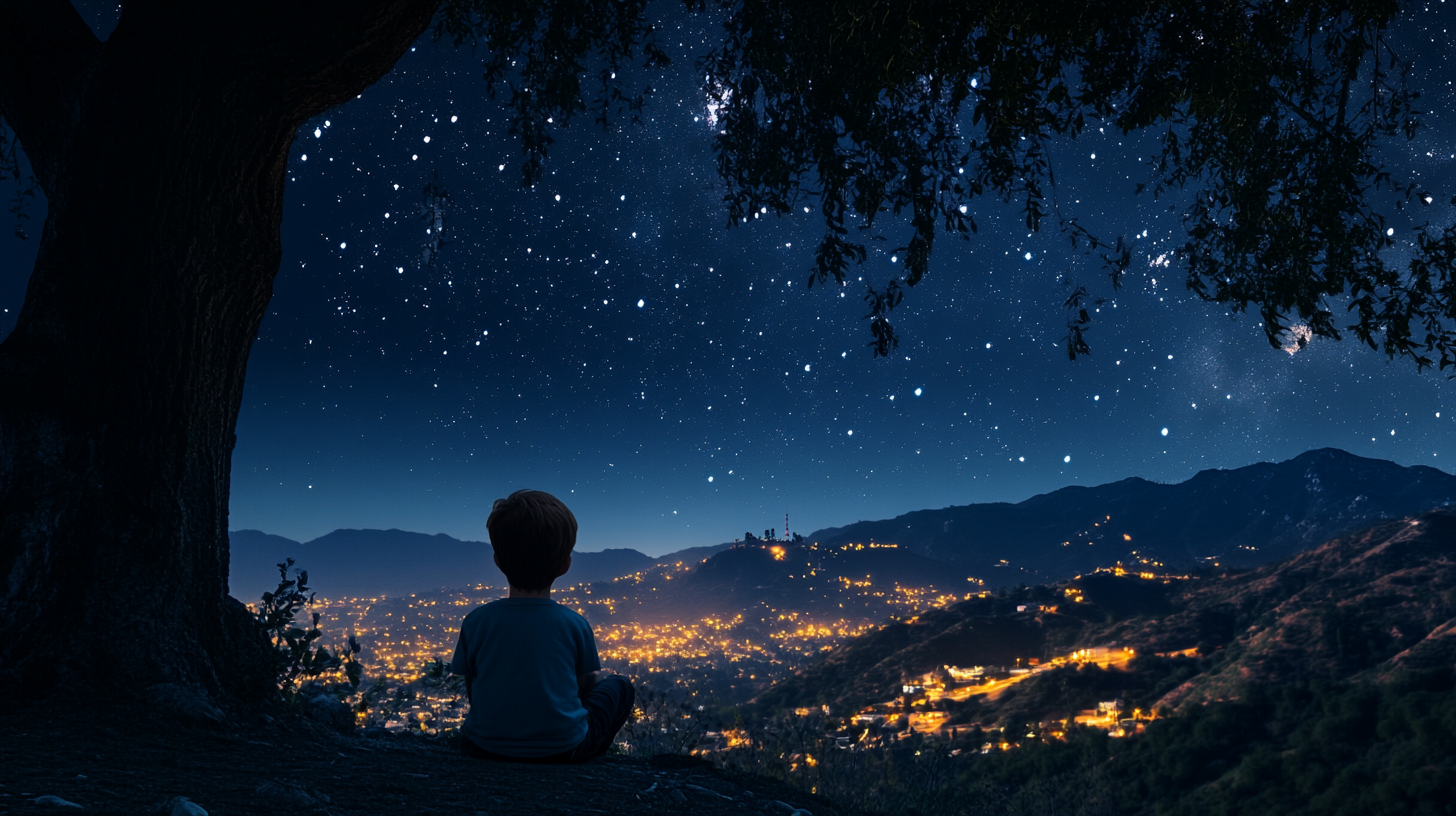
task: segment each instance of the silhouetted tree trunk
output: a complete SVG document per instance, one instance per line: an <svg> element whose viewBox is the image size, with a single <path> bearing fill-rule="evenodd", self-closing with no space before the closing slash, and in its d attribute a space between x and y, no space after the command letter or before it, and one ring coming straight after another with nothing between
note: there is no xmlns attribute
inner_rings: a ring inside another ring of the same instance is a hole
<svg viewBox="0 0 1456 816"><path fill-rule="evenodd" d="M177 684L218 701L257 700L270 692L261 634L227 590L229 472L247 360L280 264L280 226L288 151L298 127L310 117L352 98L387 72L426 27L440 0L341 0L337 2L128 2L113 36L100 43L70 5L60 0L0 0L0 112L18 135L50 203L37 258L15 331L0 346L0 617L0 692L34 697L59 689L101 689L125 696L162 684Z"/></svg>

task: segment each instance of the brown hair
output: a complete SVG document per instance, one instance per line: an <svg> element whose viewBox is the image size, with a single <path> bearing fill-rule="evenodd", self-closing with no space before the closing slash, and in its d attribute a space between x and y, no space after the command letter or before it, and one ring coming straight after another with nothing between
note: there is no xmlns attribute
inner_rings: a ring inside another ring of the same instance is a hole
<svg viewBox="0 0 1456 816"><path fill-rule="evenodd" d="M576 517L560 500L546 492L534 490L518 490L506 498L495 500L486 524L489 536L499 566L512 586L528 592L538 592L549 588L573 550L578 528Z"/></svg>

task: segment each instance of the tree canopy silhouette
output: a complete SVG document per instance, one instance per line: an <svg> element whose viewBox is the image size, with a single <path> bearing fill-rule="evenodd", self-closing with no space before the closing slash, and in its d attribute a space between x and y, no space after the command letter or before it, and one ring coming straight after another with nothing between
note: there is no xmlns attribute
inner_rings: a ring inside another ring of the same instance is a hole
<svg viewBox="0 0 1456 816"><path fill-rule="evenodd" d="M654 40L654 14L708 13L723 21L723 37L695 67L717 120L716 154L728 224L808 206L821 212L826 227L806 282L844 287L879 230L906 229L904 274L865 289L872 352L887 356L899 341L890 314L929 271L937 237L972 238L983 197L1019 203L1029 229L1053 228L1105 265L1114 288L1133 258L1126 240L1094 234L1058 196L1052 147L1095 126L1158 134L1145 194L1167 198L1181 212L1187 234L1177 254L1195 294L1238 311L1257 310L1274 345L1294 322L1308 326L1300 338L1354 336L1420 367L1456 365L1452 328L1456 231L1428 222L1397 243L1391 213L1432 204L1437 195L1389 173L1379 157L1386 141L1411 138L1420 124L1407 64L1388 35L1399 3L1346 1L918 2L914 0L694 0L661 9L642 0L380 0L232 4L127 0L112 35L101 42L65 0L0 0L0 173L22 177L21 149L48 204L35 266L15 330L0 346L0 567L8 580L0 604L0 686L35 694L54 687L185 688L219 701L257 699L267 691L267 643L241 605L227 597L227 504L232 447L246 364L278 270L283 187L289 148L301 124L376 82L422 34L476 49L484 59L483 93L501 94L524 152L522 182L533 184L548 162L553 130L587 115L606 127L637 117L650 94L626 88L625 66L676 71ZM1068 355L1088 353L1089 289L1077 286L1066 297Z"/></svg>
<svg viewBox="0 0 1456 816"><path fill-rule="evenodd" d="M1391 174L1379 157L1385 141L1412 138L1420 126L1419 92L1408 83L1409 66L1388 32L1401 7L1397 2L1255 2L923 3L879 0L688 3L690 9L717 11L724 19L724 40L701 60L705 94L719 123L716 150L728 224L746 223L755 212L786 214L805 203L817 207L826 224L807 283L849 285L849 268L867 258L866 234L878 237L878 220L887 215L909 218L903 275L866 287L873 352L886 356L899 342L888 315L927 272L937 236L972 237L982 196L1019 203L1030 231L1051 224L1105 266L1114 290L1133 257L1123 237L1095 235L1058 196L1051 148L1094 126L1155 133L1159 147L1137 192L1173 200L1187 233L1176 253L1194 294L1237 311L1257 310L1271 345L1280 348L1294 323L1309 329L1292 337L1301 346L1312 337L1339 339L1346 331L1388 355L1408 357L1419 367L1456 365L1452 279L1456 231L1427 221L1398 241L1388 223L1393 210L1432 205L1435 193ZM553 3L550 12L464 1L447 3L436 34L487 46L487 83L515 76L510 103L526 155L526 184L538 178L551 142L547 121L585 111L581 81L591 44L581 20L601 11L590 4ZM1087 289L1069 291L1066 345L1071 358L1088 352ZM606 123L612 101L641 109L610 85L608 69L595 109ZM664 67L667 57L647 42L647 64ZM619 36L633 25L625 16L615 25ZM622 38L614 57L630 48Z"/></svg>

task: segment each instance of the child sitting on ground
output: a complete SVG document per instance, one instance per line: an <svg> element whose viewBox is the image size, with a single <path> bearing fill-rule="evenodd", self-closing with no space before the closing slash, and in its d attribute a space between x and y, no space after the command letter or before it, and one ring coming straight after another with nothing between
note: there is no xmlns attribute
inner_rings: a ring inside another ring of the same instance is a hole
<svg viewBox="0 0 1456 816"><path fill-rule="evenodd" d="M450 669L464 676L470 708L461 730L463 751L470 756L509 761L567 763L584 762L606 752L633 709L635 690L628 679L602 671L591 627L581 615L549 599L552 582L569 571L578 523L570 510L556 497L541 491L521 490L495 502L486 524L496 564L509 580L509 596L475 608L465 617Z"/></svg>

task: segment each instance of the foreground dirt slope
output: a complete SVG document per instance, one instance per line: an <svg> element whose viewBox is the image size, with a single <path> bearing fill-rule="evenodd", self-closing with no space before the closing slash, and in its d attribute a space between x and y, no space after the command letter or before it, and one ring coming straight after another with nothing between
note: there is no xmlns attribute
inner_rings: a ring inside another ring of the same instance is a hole
<svg viewBox="0 0 1456 816"><path fill-rule="evenodd" d="M170 813L174 797L186 797L212 816L275 813L359 816L447 813L459 816L526 814L756 814L824 816L839 813L821 802L766 778L725 776L703 762L679 757L658 757L654 762L611 756L580 766L535 766L470 760L440 745L405 739L374 740L336 735L303 721L284 729L278 722L243 732L217 732L159 723L125 728L74 716L64 720L28 713L0 718L0 814L43 813ZM83 807L85 811L35 799L48 795Z"/></svg>

